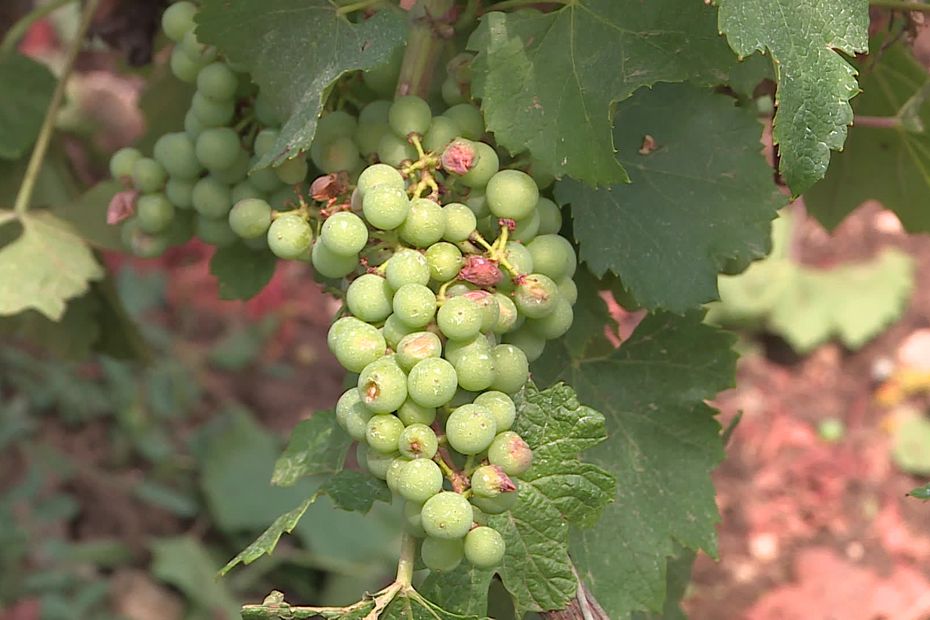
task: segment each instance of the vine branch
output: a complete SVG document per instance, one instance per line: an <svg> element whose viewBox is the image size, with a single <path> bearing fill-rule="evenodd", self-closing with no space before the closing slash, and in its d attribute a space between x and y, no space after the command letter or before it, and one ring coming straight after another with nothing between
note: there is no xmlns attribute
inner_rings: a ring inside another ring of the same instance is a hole
<svg viewBox="0 0 930 620"><path fill-rule="evenodd" d="M57 114L63 100L68 79L73 69L75 61L96 10L99 0L88 0L83 8L80 23L73 41L69 47L63 68L50 102L25 174L14 204L14 211L21 216L28 210L31 200L54 129Z"/></svg>
<svg viewBox="0 0 930 620"><path fill-rule="evenodd" d="M447 20L451 3L447 0L421 0L411 12L422 10L423 15L413 18L396 90L396 96L415 95L426 98L429 93L432 77L441 54L441 50L444 40L452 34L451 24Z"/></svg>

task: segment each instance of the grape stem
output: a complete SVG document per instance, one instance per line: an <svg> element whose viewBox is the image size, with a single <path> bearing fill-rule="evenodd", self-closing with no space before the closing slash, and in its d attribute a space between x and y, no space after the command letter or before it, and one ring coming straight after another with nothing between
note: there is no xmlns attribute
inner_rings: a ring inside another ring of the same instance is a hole
<svg viewBox="0 0 930 620"><path fill-rule="evenodd" d="M17 21L7 32L0 47L0 56L6 56L14 52L18 43L34 24L56 10L76 0L52 0L44 4L40 4Z"/></svg>
<svg viewBox="0 0 930 620"><path fill-rule="evenodd" d="M406 588L411 586L415 563L416 545L416 539L409 534L405 533L402 538L401 545L401 550L398 562L397 570L396 583Z"/></svg>
<svg viewBox="0 0 930 620"><path fill-rule="evenodd" d="M87 0L82 11L80 23L74 38L68 49L65 61L55 89L50 102L26 171L14 204L14 211L21 216L28 210L32 197L55 127L58 111L63 101L66 86L84 39L96 10L99 0Z"/></svg>
<svg viewBox="0 0 930 620"><path fill-rule="evenodd" d="M425 10L425 14L412 20L406 48L395 93L395 96L416 95L426 99L429 94L432 77L441 54L441 50L445 39L452 34L447 16L437 14L445 9L444 0L420 0L420 4ZM416 8L411 13L416 13Z"/></svg>

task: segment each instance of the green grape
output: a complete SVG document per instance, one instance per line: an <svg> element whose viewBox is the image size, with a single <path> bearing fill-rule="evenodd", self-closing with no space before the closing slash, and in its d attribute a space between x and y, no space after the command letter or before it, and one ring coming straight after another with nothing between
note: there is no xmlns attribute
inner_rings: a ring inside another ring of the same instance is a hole
<svg viewBox="0 0 930 620"><path fill-rule="evenodd" d="M193 96L191 105L191 109L203 126L213 128L226 126L231 122L235 114L235 103L231 100L218 101L209 98L198 91Z"/></svg>
<svg viewBox="0 0 930 620"><path fill-rule="evenodd" d="M577 264L574 249L568 240L556 234L549 234L540 236L528 243L526 247L533 259L534 271L543 274L556 281L573 275Z"/></svg>
<svg viewBox="0 0 930 620"><path fill-rule="evenodd" d="M358 165L360 156L358 148L351 137L339 137L325 144L322 149L316 152L317 156L314 161L323 172L330 173L353 170Z"/></svg>
<svg viewBox="0 0 930 620"><path fill-rule="evenodd" d="M313 245L311 252L311 262L316 272L320 275L327 278L341 278L346 276L355 271L359 264L359 259L357 255L349 256L343 256L332 253L324 244L318 242Z"/></svg>
<svg viewBox="0 0 930 620"><path fill-rule="evenodd" d="M438 441L434 431L430 427L423 424L416 423L407 426L402 433L399 439L398 448L401 454L410 458L418 458L431 459L436 453L438 449Z"/></svg>
<svg viewBox="0 0 930 620"><path fill-rule="evenodd" d="M455 243L467 240L474 232L477 225L477 221L475 215L469 207L460 203L449 203L442 208L445 215L445 228L443 238L444 240Z"/></svg>
<svg viewBox="0 0 930 620"><path fill-rule="evenodd" d="M409 398L397 409L397 415L405 425L419 424L430 425L436 420L436 409L432 407L424 407Z"/></svg>
<svg viewBox="0 0 930 620"><path fill-rule="evenodd" d="M405 457L396 456L392 461L387 471L385 480L390 490L394 493L399 493L399 485L405 465L411 461Z"/></svg>
<svg viewBox="0 0 930 620"><path fill-rule="evenodd" d="M417 247L427 247L442 239L446 227L445 214L442 207L432 200L424 198L416 198L411 201L409 210L406 218L399 229L401 239Z"/></svg>
<svg viewBox="0 0 930 620"><path fill-rule="evenodd" d="M172 74L181 81L187 83L194 83L200 70L200 65L198 61L192 58L179 46L175 46L171 53L169 63Z"/></svg>
<svg viewBox="0 0 930 620"><path fill-rule="evenodd" d="M475 105L468 103L454 105L446 110L442 115L453 120L459 127L461 131L460 136L473 140L479 140L484 132L484 121L481 112Z"/></svg>
<svg viewBox="0 0 930 620"><path fill-rule="evenodd" d="M443 483L443 476L439 467L434 461L424 458L416 458L403 466L399 473L399 478L397 482L397 491L405 500L417 502L424 502L441 491Z"/></svg>
<svg viewBox="0 0 930 620"><path fill-rule="evenodd" d="M393 298L393 313L403 322L411 327L422 328L431 322L436 313L437 303L435 294L426 286L419 284L407 284L398 289Z"/></svg>
<svg viewBox="0 0 930 620"><path fill-rule="evenodd" d="M461 296L471 291L477 290L476 286L468 282L456 282L448 287L446 290L446 297L454 297Z"/></svg>
<svg viewBox="0 0 930 620"><path fill-rule="evenodd" d="M424 359L440 357L442 350L442 345L438 336L431 332L414 332L401 338L396 347L396 359L401 368L407 373L415 366Z"/></svg>
<svg viewBox="0 0 930 620"><path fill-rule="evenodd" d="M534 209L539 199L539 190L532 178L524 172L516 170L504 170L497 172L487 183L486 194L489 208L492 214L497 217L518 220L528 217Z"/></svg>
<svg viewBox="0 0 930 620"><path fill-rule="evenodd" d="M459 453L467 455L473 455L481 453L490 446L496 435L496 425L494 417L486 407L475 404L465 404L455 409L449 416L446 423L446 436L450 446Z"/></svg>
<svg viewBox="0 0 930 620"><path fill-rule="evenodd" d="M392 97L398 80L404 52L404 46L396 46L390 57L385 63L363 72L362 77L363 83L380 97L388 98Z"/></svg>
<svg viewBox="0 0 930 620"><path fill-rule="evenodd" d="M528 361L525 354L514 345L502 344L494 347L493 351L496 376L490 388L509 394L514 394L524 386L529 377Z"/></svg>
<svg viewBox="0 0 930 620"><path fill-rule="evenodd" d="M371 363L379 359L385 355L386 345L385 339L378 329L353 317L343 317L334 322L329 331L327 340L330 350L345 369L351 372L360 372Z"/></svg>
<svg viewBox="0 0 930 620"><path fill-rule="evenodd" d="M438 407L447 403L455 393L457 385L457 378L452 364L441 358L427 358L414 366L407 378L407 392L412 400L424 407Z"/></svg>
<svg viewBox="0 0 930 620"><path fill-rule="evenodd" d="M481 328L483 316L481 310L475 302L465 297L455 297L446 300L437 312L437 323L440 330L447 338L458 340L467 340L478 334Z"/></svg>
<svg viewBox="0 0 930 620"><path fill-rule="evenodd" d="M542 318L538 319L529 319L526 323L526 328L537 334L542 338L548 340L552 340L560 337L566 333L572 325L573 319L573 312L572 305L562 297L558 297L554 310L550 313Z"/></svg>
<svg viewBox="0 0 930 620"><path fill-rule="evenodd" d="M366 426L365 439L369 447L376 451L384 453L391 453L396 452L400 436L404 428L403 423L395 416L388 414L379 414L371 416Z"/></svg>
<svg viewBox="0 0 930 620"><path fill-rule="evenodd" d="M501 228L499 224L499 219L492 216L488 216L479 220L477 230L486 240L494 240L499 236Z"/></svg>
<svg viewBox="0 0 930 620"><path fill-rule="evenodd" d="M225 62L214 62L202 68L197 78L197 90L210 99L222 101L232 100L238 89L239 81L235 74Z"/></svg>
<svg viewBox="0 0 930 620"><path fill-rule="evenodd" d="M248 153L243 149L239 147L234 163L229 167L225 169L212 171L211 175L226 184L232 186L246 179L250 165L250 161Z"/></svg>
<svg viewBox="0 0 930 620"><path fill-rule="evenodd" d="M488 458L490 463L499 467L510 476L519 476L527 471L532 464L532 451L525 441L516 433L512 431L505 431L496 436L488 448Z"/></svg>
<svg viewBox="0 0 930 620"><path fill-rule="evenodd" d="M134 162L132 166L132 178L135 189L142 193L153 193L161 190L164 186L167 179L167 175L163 166L153 159L145 157L141 157Z"/></svg>
<svg viewBox="0 0 930 620"><path fill-rule="evenodd" d="M536 206L540 218L539 235L557 234L562 229L562 216L560 208L551 200L541 196Z"/></svg>
<svg viewBox="0 0 930 620"><path fill-rule="evenodd" d="M148 234L156 234L165 231L174 219L175 208L162 192L139 196L136 203L136 213L139 229Z"/></svg>
<svg viewBox="0 0 930 620"><path fill-rule="evenodd" d="M472 503L484 513L490 515L501 514L513 508L516 504L519 496L518 492L511 492L507 493L503 493L493 498L485 498L472 495Z"/></svg>
<svg viewBox="0 0 930 620"><path fill-rule="evenodd" d="M402 191L406 191L406 184L400 172L393 167L385 164L374 164L365 168L359 176L357 184L358 191L364 196L367 191L379 185L387 185Z"/></svg>
<svg viewBox="0 0 930 620"><path fill-rule="evenodd" d="M519 243L513 242L508 242L505 248L504 256L511 265L515 268L518 273L527 274L533 272L534 268L532 256L525 246Z"/></svg>
<svg viewBox="0 0 930 620"><path fill-rule="evenodd" d="M217 51L215 47L206 45L199 41L194 30L187 32L180 42L180 46L189 57L197 62L201 67L213 61L217 55Z"/></svg>
<svg viewBox="0 0 930 620"><path fill-rule="evenodd" d="M446 242L439 242L429 247L426 252L426 256L429 268L431 278L438 282L445 282L451 280L456 277L464 264L464 259L460 250L453 244Z"/></svg>
<svg viewBox="0 0 930 620"><path fill-rule="evenodd" d="M493 498L497 497L503 493L510 493L516 490L516 485L499 467L492 465L486 465L477 468L472 475L470 487L475 496L485 498Z"/></svg>
<svg viewBox="0 0 930 620"><path fill-rule="evenodd" d="M125 147L118 150L111 158L109 164L110 175L115 179L131 178L133 167L136 161L142 158L142 154L137 149L130 147Z"/></svg>
<svg viewBox="0 0 930 620"><path fill-rule="evenodd" d="M460 494L448 491L442 491L426 501L421 510L421 521L423 528L430 537L445 540L463 539L473 524L473 510L469 502Z"/></svg>
<svg viewBox="0 0 930 620"><path fill-rule="evenodd" d="M257 156L262 157L273 149L273 147L279 136L279 130L272 128L264 128L256 136L253 145L253 151Z"/></svg>
<svg viewBox="0 0 930 620"><path fill-rule="evenodd" d="M401 249L388 260L385 269L385 275L389 284L396 290L407 284L416 284L427 285L430 279L430 271L428 261L424 255L414 250L406 249Z"/></svg>
<svg viewBox="0 0 930 620"><path fill-rule="evenodd" d="M440 153L453 140L461 134L461 130L453 120L444 116L438 116L433 118L430 126L423 139L423 147L425 151Z"/></svg>
<svg viewBox="0 0 930 620"><path fill-rule="evenodd" d="M285 186L274 192L269 198L269 203L275 211L285 211L292 210L297 207L297 201L295 192L293 188Z"/></svg>
<svg viewBox="0 0 930 620"><path fill-rule="evenodd" d="M464 544L462 539L446 540L430 537L426 537L422 542L420 555L424 565L432 571L439 573L452 571L460 565L464 555Z"/></svg>
<svg viewBox="0 0 930 620"><path fill-rule="evenodd" d="M367 159L376 156L382 139L385 134L390 133L390 129L386 122L360 122L357 129L353 137L354 141L361 156Z"/></svg>
<svg viewBox="0 0 930 620"><path fill-rule="evenodd" d="M511 344L522 350L529 363L535 361L543 354L546 343L546 339L534 330L529 328L527 323L524 326L506 335L505 340L507 344Z"/></svg>
<svg viewBox="0 0 930 620"><path fill-rule="evenodd" d="M362 441L366 439L367 425L373 414L363 403L357 388L350 388L338 399L335 410L335 416L338 423L350 436L354 441Z"/></svg>
<svg viewBox="0 0 930 620"><path fill-rule="evenodd" d="M448 105L454 105L464 103L468 100L463 92L461 84L451 75L446 77L441 86L441 94L444 102Z"/></svg>
<svg viewBox="0 0 930 620"><path fill-rule="evenodd" d="M472 189L469 193L465 200L465 204L474 214L476 218L484 218L491 214L487 204L486 195L482 189Z"/></svg>
<svg viewBox="0 0 930 620"><path fill-rule="evenodd" d="M485 332L490 332L497 324L499 319L500 307L493 294L483 290L467 291L463 296L473 302L481 311L482 319L480 331Z"/></svg>
<svg viewBox="0 0 930 620"><path fill-rule="evenodd" d="M195 150L197 158L204 167L211 171L228 169L235 164L241 150L239 136L234 130L227 127L215 127L202 130L196 141Z"/></svg>
<svg viewBox="0 0 930 620"><path fill-rule="evenodd" d="M237 202L232 208L229 214L229 222L230 226L236 234L245 239L251 239L265 236L271 224L272 218L272 211L270 205L264 200L257 198L248 198Z"/></svg>
<svg viewBox="0 0 930 620"><path fill-rule="evenodd" d="M169 244L167 237L164 235L150 235L139 229L137 220L133 219L124 223L120 231L122 243L136 256L142 258L155 258L159 256L168 248Z"/></svg>
<svg viewBox="0 0 930 620"><path fill-rule="evenodd" d="M577 286L571 277L565 277L558 281L557 284L560 297L561 297L573 305L577 302L578 294Z"/></svg>
<svg viewBox="0 0 930 620"><path fill-rule="evenodd" d="M169 178L165 186L165 194L169 201L177 207L183 209L189 209L193 207L193 189L195 185L194 181Z"/></svg>
<svg viewBox="0 0 930 620"><path fill-rule="evenodd" d="M181 41L187 33L193 30L195 26L194 19L198 9L193 3L185 1L179 1L167 7L162 15L161 23L163 31L169 39L175 42Z"/></svg>
<svg viewBox="0 0 930 620"><path fill-rule="evenodd" d="M382 123L387 124L389 117L389 111L393 102L384 99L380 99L371 102L362 107L357 118L359 123Z"/></svg>
<svg viewBox="0 0 930 620"><path fill-rule="evenodd" d="M535 239L539 229L540 219L538 211L534 210L529 216L521 220L515 222L516 226L510 235L512 240L527 244Z"/></svg>
<svg viewBox="0 0 930 620"><path fill-rule="evenodd" d="M352 212L342 211L333 214L326 219L321 230L320 239L332 253L344 256L355 256L364 248L368 240L368 230L363 220Z"/></svg>
<svg viewBox="0 0 930 620"><path fill-rule="evenodd" d="M192 192L192 205L203 216L217 219L226 217L232 206L231 192L229 187L211 175L203 178L194 185Z"/></svg>
<svg viewBox="0 0 930 620"><path fill-rule="evenodd" d="M392 313L392 298L394 294L390 286L384 278L372 273L366 273L355 279L349 286L346 292L346 304L352 314L366 322L373 323L385 320Z"/></svg>
<svg viewBox="0 0 930 620"><path fill-rule="evenodd" d="M484 188L489 184L489 180L493 178L499 171L499 159L495 150L489 145L483 142L474 142L475 148L477 156L476 163L468 172L461 176L462 183L468 187L477 188Z"/></svg>
<svg viewBox="0 0 930 620"><path fill-rule="evenodd" d="M188 110L184 119L184 129L187 136L196 143L196 140L205 128L203 125L193 112L192 110Z"/></svg>
<svg viewBox="0 0 930 620"><path fill-rule="evenodd" d="M355 117L345 111L337 110L328 113L320 118L317 125L314 141L318 141L322 143L330 142L338 138L351 138L355 133L357 126L357 121Z"/></svg>
<svg viewBox="0 0 930 620"><path fill-rule="evenodd" d="M375 450L363 443L359 443L359 449L364 448L364 455L365 465L370 473L381 480L385 480L389 469L394 460L398 459L398 453L394 452L385 454Z"/></svg>
<svg viewBox="0 0 930 620"><path fill-rule="evenodd" d="M528 318L541 318L551 313L554 309L559 298L557 286L553 280L547 276L538 273L534 273L523 277L520 283L514 289L514 302L519 311Z"/></svg>
<svg viewBox="0 0 930 620"><path fill-rule="evenodd" d="M397 410L407 398L407 376L390 356L376 361L363 368L358 380L358 385L364 405L376 414L386 414ZM393 449L398 448L395 442ZM403 429L403 424L398 421Z"/></svg>
<svg viewBox="0 0 930 620"><path fill-rule="evenodd" d="M388 122L392 130L400 137L406 137L411 134L424 135L431 125L432 116L429 105L422 98L412 95L407 95L396 98L389 110Z"/></svg>
<svg viewBox="0 0 930 620"><path fill-rule="evenodd" d="M378 147L377 155L379 160L383 163L396 167L400 167L404 161L414 161L418 159L418 153L413 145L391 132L386 132L382 137Z"/></svg>
<svg viewBox="0 0 930 620"><path fill-rule="evenodd" d="M284 161L277 165L273 169L279 180L286 185L295 185L303 182L308 174L309 168L307 161L303 156L298 156Z"/></svg>
<svg viewBox="0 0 930 620"><path fill-rule="evenodd" d="M492 331L497 334L504 334L513 330L516 326L519 316L516 306L510 298L500 293L493 294L499 306L499 316L498 321Z"/></svg>
<svg viewBox="0 0 930 620"><path fill-rule="evenodd" d="M267 232L268 246L277 257L284 259L297 259L306 255L310 251L312 240L312 230L308 222L297 214L283 214L273 220Z"/></svg>
<svg viewBox="0 0 930 620"><path fill-rule="evenodd" d="M393 230L403 223L410 209L410 202L405 191L392 185L382 184L368 189L363 196L363 211L365 219L374 227L384 230Z"/></svg>
<svg viewBox="0 0 930 620"><path fill-rule="evenodd" d="M408 501L405 502L403 511L405 530L411 535L417 538L424 538L426 535L422 527L421 517L422 503Z"/></svg>
<svg viewBox="0 0 930 620"><path fill-rule="evenodd" d="M393 314L386 319L382 329L386 341L392 348L396 349L401 339L407 335L415 332L418 330L403 323L397 316L396 318Z"/></svg>
<svg viewBox="0 0 930 620"><path fill-rule="evenodd" d="M484 334L478 333L470 338L461 340L447 340L444 353L444 357L454 365L456 365L464 353L474 351L480 353L491 354L491 345Z"/></svg>
<svg viewBox="0 0 930 620"><path fill-rule="evenodd" d="M474 403L486 407L492 414L495 420L497 432L501 432L510 429L515 421L516 413L516 408L512 399L505 393L498 391L487 391L475 398Z"/></svg>
<svg viewBox="0 0 930 620"><path fill-rule="evenodd" d="M498 531L490 527L480 526L469 531L464 540L464 555L468 562L479 569L491 569L501 564L505 553L505 541Z"/></svg>
<svg viewBox="0 0 930 620"><path fill-rule="evenodd" d="M237 241L238 237L229 226L227 218L211 218L198 213L195 223L195 232L196 236L206 243L219 247L225 247L231 245Z"/></svg>
<svg viewBox="0 0 930 620"><path fill-rule="evenodd" d="M460 388L477 392L489 387L495 379L495 369L493 363L493 357L490 350L486 351L472 349L463 352L459 355L454 365Z"/></svg>
<svg viewBox="0 0 930 620"><path fill-rule="evenodd" d="M231 200L234 205L239 202L248 199L264 199L264 195L248 181L241 181L234 185L231 190Z"/></svg>
<svg viewBox="0 0 930 620"><path fill-rule="evenodd" d="M260 90L257 96L256 96L253 109L256 117L260 124L269 127L274 127L280 125L282 120L279 116L278 112L273 106L268 97Z"/></svg>
<svg viewBox="0 0 930 620"><path fill-rule="evenodd" d="M248 182L258 190L264 193L270 193L275 191L282 187L282 183L274 168L263 168L252 172L248 172ZM256 162L250 162L252 165Z"/></svg>
<svg viewBox="0 0 930 620"><path fill-rule="evenodd" d="M449 403L449 407L454 408L467 404L473 403L476 393L466 391L459 388Z"/></svg>

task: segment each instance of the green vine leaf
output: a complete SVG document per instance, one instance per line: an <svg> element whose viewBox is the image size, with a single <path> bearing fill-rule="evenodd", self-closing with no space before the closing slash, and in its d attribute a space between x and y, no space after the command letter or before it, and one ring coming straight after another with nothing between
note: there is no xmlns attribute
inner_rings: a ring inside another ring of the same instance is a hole
<svg viewBox="0 0 930 620"><path fill-rule="evenodd" d="M896 213L904 227L911 233L930 232L930 213L925 200L930 188L930 103L924 91L930 87L926 69L913 57L908 46L901 43L885 49L862 78L863 93L853 101L854 112L862 117L899 117L905 123L898 127L853 126L843 152L836 153L824 179L805 192L804 200L807 210L829 229L834 229L845 217L866 200L875 199Z"/></svg>
<svg viewBox="0 0 930 620"><path fill-rule="evenodd" d="M338 14L335 4L328 0L240 0L231 4L226 0L205 0L197 17L197 34L204 42L218 46L233 61L247 67L283 122L279 137L272 148L255 166L262 167L279 163L309 149L324 101L333 82L349 71L372 68L384 63L394 48L403 43L406 32L406 19L400 11L384 10L357 24Z"/></svg>
<svg viewBox="0 0 930 620"><path fill-rule="evenodd" d="M46 66L18 53L13 53L0 58L0 90L5 94L0 100L0 158L9 159L18 159L28 151L35 141L57 81L55 77Z"/></svg>
<svg viewBox="0 0 930 620"><path fill-rule="evenodd" d="M419 592L429 600L442 608L456 613L483 616L487 613L488 603L488 592L495 571L479 569L465 563L454 571L442 573L431 572L419 588Z"/></svg>
<svg viewBox="0 0 930 620"><path fill-rule="evenodd" d="M17 237L0 248L0 316L13 315L33 307L51 320L57 321L64 315L68 300L84 294L89 290L90 282L104 278L104 271L85 242L65 223L49 213L40 211L28 212L17 219L11 212L0 210L0 229L5 237L16 226L22 228Z"/></svg>
<svg viewBox="0 0 930 620"><path fill-rule="evenodd" d="M569 520L584 525L592 525L607 505L613 500L616 483L614 478L601 468L579 460L578 453L606 440L604 418L600 413L580 404L572 388L561 383L542 392L530 384L517 402L518 414L514 429L527 441L534 453L534 465L521 477L518 502L508 513L491 518L490 522L504 537L507 549L500 571L504 585L513 596L518 614L564 608L575 592L577 584L568 553Z"/></svg>
<svg viewBox="0 0 930 620"><path fill-rule="evenodd" d="M268 251L255 251L241 242L216 249L210 261L210 272L218 281L220 298L226 300L247 300L259 293L273 277L277 263L276 257Z"/></svg>
<svg viewBox="0 0 930 620"><path fill-rule="evenodd" d="M916 499L923 501L930 501L930 483L927 483L926 485L912 489L907 495Z"/></svg>
<svg viewBox="0 0 930 620"><path fill-rule="evenodd" d="M385 483L369 474L351 470L343 470L334 475L321 487L321 491L327 494L338 508L342 510L367 513L373 505L374 501L379 501L390 504L392 499L391 492Z"/></svg>
<svg viewBox="0 0 930 620"><path fill-rule="evenodd" d="M514 152L527 150L558 177L567 175L593 185L627 182L627 175L615 156L611 134L611 105L630 96L638 88L661 82L692 80L702 83L724 83L734 57L715 29L713 9L699 2L682 3L677 0L577 0L554 12L518 11L510 14L490 13L469 40L468 47L477 52L473 90L481 101L487 125L500 145Z"/></svg>
<svg viewBox="0 0 930 620"><path fill-rule="evenodd" d="M643 90L618 106L614 136L623 163L633 183L597 189L569 178L558 183L555 193L561 201L572 203L573 233L580 246L580 257L599 278L609 271L618 275L637 301L644 306L680 312L717 298L717 273L728 258L748 260L766 255L770 244L770 223L785 201L773 183L771 169L761 154L761 126L749 110L735 107L732 99L688 85L660 85L651 90Z"/></svg>
<svg viewBox="0 0 930 620"><path fill-rule="evenodd" d="M413 589L409 589L400 592L379 617L380 620L488 620L484 616L468 615L462 615L445 610L425 598Z"/></svg>
<svg viewBox="0 0 930 620"><path fill-rule="evenodd" d="M333 411L317 411L309 419L301 421L292 432L287 447L276 462L271 481L276 486L292 486L301 478L323 474L333 474L341 470L351 443L349 436L337 426Z"/></svg>
<svg viewBox="0 0 930 620"><path fill-rule="evenodd" d="M836 52L853 54L868 52L869 0L853 0L845 2L798 0L718 0L720 32L725 33L732 48L742 57L757 51L768 51L776 67L778 110L774 119L773 139L779 145L780 171L795 195L803 193L826 174L831 150L841 150L854 115L848 101L858 92L855 69Z"/></svg>

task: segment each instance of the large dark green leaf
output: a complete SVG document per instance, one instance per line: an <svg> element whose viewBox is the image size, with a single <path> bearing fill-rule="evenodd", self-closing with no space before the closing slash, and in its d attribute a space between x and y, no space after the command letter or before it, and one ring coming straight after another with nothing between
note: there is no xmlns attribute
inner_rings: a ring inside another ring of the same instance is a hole
<svg viewBox="0 0 930 620"><path fill-rule="evenodd" d="M44 65L17 53L0 57L0 90L3 94L0 98L0 158L9 159L16 159L24 155L35 141L56 84L56 79Z"/></svg>
<svg viewBox="0 0 930 620"><path fill-rule="evenodd" d="M274 274L277 263L276 257L268 250L254 250L241 243L237 243L217 249L210 261L210 273L218 279L220 298L228 300L246 300L258 294L271 279Z"/></svg>

